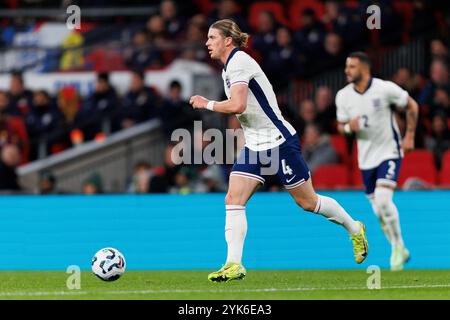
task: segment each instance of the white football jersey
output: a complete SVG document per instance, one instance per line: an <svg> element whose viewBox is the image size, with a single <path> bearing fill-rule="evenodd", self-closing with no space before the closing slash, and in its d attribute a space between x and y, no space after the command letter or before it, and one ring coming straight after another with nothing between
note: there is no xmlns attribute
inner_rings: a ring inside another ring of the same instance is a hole
<svg viewBox="0 0 450 320"><path fill-rule="evenodd" d="M401 147L401 137L399 129L392 110L390 106L394 105L401 108L405 108L408 101L408 93L396 84L390 81L386 81L376 78L371 78L365 91L362 94L356 91L352 82L338 92L336 96L337 118L338 122L345 123L351 119L358 116L360 117L360 131L356 134L358 151L358 160L359 168L363 170L375 168L382 162L389 159L397 159L403 157L403 153Z"/></svg>
<svg viewBox="0 0 450 320"><path fill-rule="evenodd" d="M234 85L239 84L247 84L249 89L248 93L246 110L242 113L236 115L243 129L247 147L254 151L261 151L273 148L281 144L289 137L296 133L295 129L284 119L278 106L276 97L271 84L266 76L256 61L246 53L236 47L230 54L222 72L222 77L224 81L224 87L226 95L230 99L231 92L230 88Z"/></svg>

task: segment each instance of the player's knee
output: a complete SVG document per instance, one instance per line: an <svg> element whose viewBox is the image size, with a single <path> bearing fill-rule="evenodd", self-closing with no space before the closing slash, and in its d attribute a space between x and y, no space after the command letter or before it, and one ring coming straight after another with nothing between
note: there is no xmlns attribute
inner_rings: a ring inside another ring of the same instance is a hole
<svg viewBox="0 0 450 320"><path fill-rule="evenodd" d="M230 191L226 194L225 199L225 205L240 205L245 206L246 202L244 198L237 193L235 192Z"/></svg>
<svg viewBox="0 0 450 320"><path fill-rule="evenodd" d="M299 206L306 211L313 212L315 212L314 211L316 207L317 201L314 199L300 198L302 199L297 199L295 200L298 206Z"/></svg>
<svg viewBox="0 0 450 320"><path fill-rule="evenodd" d="M392 201L393 194L393 190L386 188L377 188L375 189L374 198L374 202L377 207L384 212L389 206Z"/></svg>

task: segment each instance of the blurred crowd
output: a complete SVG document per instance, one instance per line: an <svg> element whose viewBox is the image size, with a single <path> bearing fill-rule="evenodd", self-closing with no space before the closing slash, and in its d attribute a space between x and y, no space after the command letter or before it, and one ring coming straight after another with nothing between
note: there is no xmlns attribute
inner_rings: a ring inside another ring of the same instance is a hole
<svg viewBox="0 0 450 320"><path fill-rule="evenodd" d="M15 169L20 165L38 159L43 155L54 154L87 141L104 139L105 135L122 130L151 119L160 119L167 138L175 128L185 128L191 131L194 120L202 120L203 113L193 110L181 96L182 86L178 81L172 81L165 95L144 84L144 71L149 68L160 67L179 57L211 63L204 46L208 26L217 19L232 18L246 31L252 34L249 51L261 64L276 90L284 90L294 78L307 77L336 67L344 67L346 55L351 51L365 48L369 39L361 11L367 7L366 1L347 1L345 6L339 1L325 0L321 15L311 8L303 8L295 21L285 21L272 10L247 11L252 1L221 0L216 2L196 1L199 8L195 9L182 2L163 0L159 5L159 12L133 27L132 45L125 50L124 62L132 74L129 91L120 96L110 81L108 72L98 72L94 92L83 99L75 87L64 87L54 96L43 90L29 91L20 72L12 73L8 91L0 91L0 190L20 190ZM424 74L414 73L406 67L399 68L390 79L405 89L420 105L420 117L415 147L429 149L435 154L436 168L440 169L442 156L450 147L449 115L450 111L449 54L448 34L435 34L427 41L426 56L426 70ZM312 172L320 165L343 162L342 158L332 140L337 135L334 99L335 92L327 86L315 87L312 96L293 106L280 103L283 114L294 126L302 138L302 152ZM163 166L156 166L145 161L137 162L125 192L134 193L167 193L221 192L226 190L230 165L176 165L170 155L173 145L168 143ZM380 35L380 43L388 45L401 42L405 33L391 32L405 27L389 1L381 1L383 25ZM433 15L424 1L414 1L413 27L407 30L411 37L421 33L430 25ZM95 173L83 183L82 193L92 194L105 192L101 175ZM51 172L45 172L40 178L40 193L65 193L57 188L57 180ZM239 129L239 124L234 116L222 116L227 128ZM281 190L281 185L275 180L268 180L264 186L264 190ZM405 129L405 114L397 113L397 120L403 133ZM183 44L181 53L170 46L173 41ZM353 145L349 140L349 154ZM211 64L219 70L219 64Z"/></svg>

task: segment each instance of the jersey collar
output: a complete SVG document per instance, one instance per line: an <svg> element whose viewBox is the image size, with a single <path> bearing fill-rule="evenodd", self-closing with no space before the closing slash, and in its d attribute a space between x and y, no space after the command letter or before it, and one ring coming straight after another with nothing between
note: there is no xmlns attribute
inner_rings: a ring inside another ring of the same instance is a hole
<svg viewBox="0 0 450 320"><path fill-rule="evenodd" d="M235 53L239 51L239 48L234 48L230 53L228 58L224 66L224 70L226 71L227 66L229 62L234 55Z"/></svg>
<svg viewBox="0 0 450 320"><path fill-rule="evenodd" d="M368 90L371 86L373 78L374 77L370 77L367 85L365 89L362 93L358 92L355 88L355 86L353 86L354 91L359 94L361 95L368 91Z"/></svg>

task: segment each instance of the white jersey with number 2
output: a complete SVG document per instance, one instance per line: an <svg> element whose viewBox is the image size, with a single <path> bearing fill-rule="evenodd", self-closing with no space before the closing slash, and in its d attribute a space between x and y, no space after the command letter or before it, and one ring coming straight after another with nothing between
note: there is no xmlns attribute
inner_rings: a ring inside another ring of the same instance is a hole
<svg viewBox="0 0 450 320"><path fill-rule="evenodd" d="M395 106L401 108L405 108L408 101L408 93L393 82L375 78L371 78L365 91L362 94L356 91L352 82L338 92L335 99L337 110L337 122L346 123L351 119L358 116L360 117L360 131L356 134L358 151L358 163L361 170L371 169L379 166L380 163L389 159L397 159L403 157L403 153L401 149L401 135L392 110L390 106Z"/></svg>

